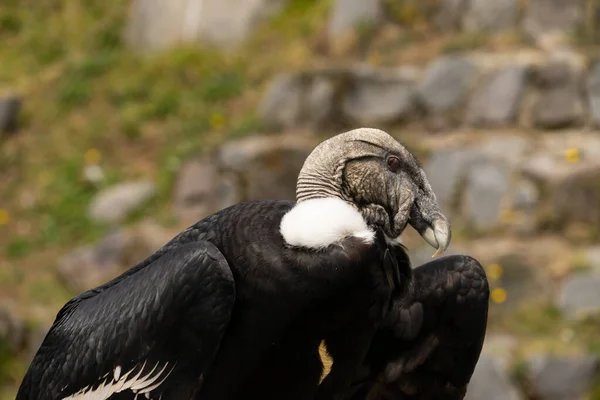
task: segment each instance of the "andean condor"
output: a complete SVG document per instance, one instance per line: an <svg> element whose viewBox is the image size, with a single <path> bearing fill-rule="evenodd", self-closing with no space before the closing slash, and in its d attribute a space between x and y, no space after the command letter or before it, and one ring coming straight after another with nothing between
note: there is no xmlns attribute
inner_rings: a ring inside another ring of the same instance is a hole
<svg viewBox="0 0 600 400"><path fill-rule="evenodd" d="M154 399L337 399L353 390L366 362L371 382L379 382L377 366L368 364L382 355L377 343L387 346L390 322L395 316L409 326L427 313L404 312L402 293L411 293L411 275L404 276L398 238L409 223L440 253L448 247L452 233L423 171L413 156L386 132L374 129L357 129L330 138L318 145L304 163L297 182L297 202L278 200L252 201L231 206L207 217L180 233L155 253L112 281L76 296L61 309L29 367L16 399L132 399L138 396ZM322 367L318 349L323 339L334 361L330 373L319 385ZM416 287L418 292L442 295L446 287ZM423 335L411 339L427 341L427 329ZM391 346L394 355L403 353ZM409 301L421 301L412 294ZM443 315L444 305L436 311Z"/></svg>

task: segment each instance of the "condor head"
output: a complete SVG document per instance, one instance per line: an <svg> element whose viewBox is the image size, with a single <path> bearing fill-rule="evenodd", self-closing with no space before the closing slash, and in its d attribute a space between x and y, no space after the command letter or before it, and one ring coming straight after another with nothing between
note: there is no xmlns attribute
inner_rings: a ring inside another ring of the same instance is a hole
<svg viewBox="0 0 600 400"><path fill-rule="evenodd" d="M299 175L296 192L299 203L312 199L323 198L339 198L358 210L368 225L380 228L390 240L397 240L408 224L418 231L425 241L437 250L433 256L443 253L448 247L451 240L451 229L448 221L441 211L440 206L424 172L417 160L402 144L385 132L377 129L362 128L349 131L332 137L319 144L307 158Z"/></svg>

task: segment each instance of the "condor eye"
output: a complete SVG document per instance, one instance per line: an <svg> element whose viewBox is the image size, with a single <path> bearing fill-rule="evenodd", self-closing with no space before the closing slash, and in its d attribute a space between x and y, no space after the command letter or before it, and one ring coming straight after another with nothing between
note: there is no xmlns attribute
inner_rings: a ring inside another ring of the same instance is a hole
<svg viewBox="0 0 600 400"><path fill-rule="evenodd" d="M401 163L399 158L395 156L391 156L387 158L387 165L389 170L394 173L398 172L401 166Z"/></svg>

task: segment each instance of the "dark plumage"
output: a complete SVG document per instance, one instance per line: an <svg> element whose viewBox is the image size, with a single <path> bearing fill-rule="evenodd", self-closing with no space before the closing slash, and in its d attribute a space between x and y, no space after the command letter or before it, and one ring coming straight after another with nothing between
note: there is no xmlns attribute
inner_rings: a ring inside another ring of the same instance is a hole
<svg viewBox="0 0 600 400"><path fill-rule="evenodd" d="M240 398L253 394L253 398L274 399L287 392L286 398L312 398L322 372L317 350L321 339L329 337L335 344L335 335L341 329L350 329L358 335L372 335L376 326L364 322L381 320L391 292L391 286L382 285L382 253L377 246L386 246L382 235L376 246L367 246L353 238L315 255L302 250L286 247L276 228L282 217L295 203L287 201L255 201L232 206L204 219L180 234L146 260L107 284L82 294L72 300L61 310L25 378L17 399L54 399L66 397L88 386L114 380L114 367L121 366L121 375L133 368L130 378L138 373L140 364L146 362L142 378L158 364L155 372L165 369L155 384L167 378L152 394L153 398L186 399L202 391L202 399L221 399ZM291 346L295 351L278 364L280 347ZM280 379L273 381L268 372L275 367ZM337 311L353 305L351 314L340 315ZM347 350L342 342L342 358L350 355ZM129 390L123 398L133 398L133 392ZM366 350L356 356L360 362Z"/></svg>
<svg viewBox="0 0 600 400"><path fill-rule="evenodd" d="M392 300L392 310L388 315L384 328L380 329L374 338L361 372L355 379L344 400L430 400L439 399L456 400L463 399L481 352L487 324L489 288L485 273L481 265L473 258L461 255L444 257L427 263L409 272L409 262L405 254L397 253L402 269L406 270L405 276L413 275L405 293L395 293Z"/></svg>
<svg viewBox="0 0 600 400"><path fill-rule="evenodd" d="M140 394L148 398L220 400L253 398L298 400L311 399L337 399L344 395L367 363L370 378L379 379L381 365L391 365L379 346L396 343L398 331L405 340L408 327L417 327L411 301L423 302L425 321L433 315L443 316L447 309L435 302L437 280L454 279L454 272L421 282L418 273L413 277L397 238L409 223L440 253L450 244L450 227L418 162L403 146L381 130L359 129L332 137L317 146L307 159L298 178L297 202L278 200L251 201L231 206L207 217L180 233L160 250L112 281L75 297L63 307L29 367L16 399L131 399ZM319 384L322 368L318 345L324 340L334 361L329 375ZM436 325L424 324L414 342L435 331ZM394 340L386 326L395 327Z"/></svg>

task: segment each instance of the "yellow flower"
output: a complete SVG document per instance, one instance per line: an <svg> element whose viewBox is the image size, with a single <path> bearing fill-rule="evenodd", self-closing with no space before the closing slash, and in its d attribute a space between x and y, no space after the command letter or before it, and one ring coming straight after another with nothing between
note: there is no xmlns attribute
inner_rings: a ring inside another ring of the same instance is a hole
<svg viewBox="0 0 600 400"><path fill-rule="evenodd" d="M101 158L101 156L100 152L96 149L92 148L92 149L87 150L84 156L85 163L88 164L98 164Z"/></svg>
<svg viewBox="0 0 600 400"><path fill-rule="evenodd" d="M488 266L488 269L487 274L489 278L493 280L499 280L503 273L503 269L501 265L497 264L492 264Z"/></svg>
<svg viewBox="0 0 600 400"><path fill-rule="evenodd" d="M580 149L576 148L570 148L565 151L564 156L566 161L572 163L578 162L579 161L581 156L580 151Z"/></svg>
<svg viewBox="0 0 600 400"><path fill-rule="evenodd" d="M496 288L492 290L491 294L491 298L493 302L500 304L506 301L507 296L507 292L505 289L501 288Z"/></svg>
<svg viewBox="0 0 600 400"><path fill-rule="evenodd" d="M213 129L220 130L224 128L225 124L225 119L223 115L221 114L216 113L211 116L209 121L210 125Z"/></svg>
<svg viewBox="0 0 600 400"><path fill-rule="evenodd" d="M4 225L8 224L9 219L9 215L7 210L3 209L0 209L0 225Z"/></svg>

